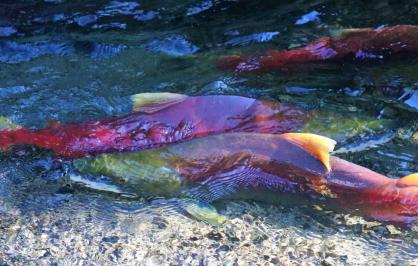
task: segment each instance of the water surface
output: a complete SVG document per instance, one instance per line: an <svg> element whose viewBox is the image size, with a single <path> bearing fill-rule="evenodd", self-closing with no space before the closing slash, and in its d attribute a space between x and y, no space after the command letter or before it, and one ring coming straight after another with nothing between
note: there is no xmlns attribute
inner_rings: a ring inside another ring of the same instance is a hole
<svg viewBox="0 0 418 266"><path fill-rule="evenodd" d="M49 119L68 122L125 114L130 110L129 95L142 92L168 91L194 95L229 94L272 99L314 111L318 114L305 130L326 135L338 140L337 151L339 156L394 178L418 172L418 89L418 57L327 65L320 69L260 75L241 75L216 69L215 62L221 56L270 49L288 49L300 46L343 28L387 26L401 24L418 24L417 1L369 1L365 2L335 1L219 1L83 1L45 0L41 1L1 1L0 13L0 113L27 127L44 127ZM49 152L20 147L13 155L0 155L0 264L79 263L93 264L130 263L142 261L151 265L165 262L171 264L288 264L311 263L315 265L374 264L418 265L418 232L416 227L410 230L385 225L350 214L329 211L320 206L301 206L291 207L248 201L226 203L217 207L231 219L224 225L214 226L186 217L177 211L176 199L158 198L127 199L113 195L91 191L71 183L64 177L65 171Z"/></svg>

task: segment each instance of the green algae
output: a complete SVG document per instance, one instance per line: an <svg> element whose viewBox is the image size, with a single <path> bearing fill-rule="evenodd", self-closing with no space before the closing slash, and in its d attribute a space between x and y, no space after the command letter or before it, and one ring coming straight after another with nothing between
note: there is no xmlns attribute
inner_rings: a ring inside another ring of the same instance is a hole
<svg viewBox="0 0 418 266"><path fill-rule="evenodd" d="M378 119L368 116L363 116L337 113L333 112L319 112L303 127L302 132L319 134L333 139L339 142L343 142L350 138L368 135L377 135L382 133L389 128L393 128L394 122L389 119Z"/></svg>

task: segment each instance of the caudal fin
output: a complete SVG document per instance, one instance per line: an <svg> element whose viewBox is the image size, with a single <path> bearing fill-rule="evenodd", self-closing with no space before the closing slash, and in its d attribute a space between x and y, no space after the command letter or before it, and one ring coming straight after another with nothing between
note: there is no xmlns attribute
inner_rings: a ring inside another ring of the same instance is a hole
<svg viewBox="0 0 418 266"><path fill-rule="evenodd" d="M7 130L13 130L21 128L22 127L13 122L8 118L3 116L0 116L0 131Z"/></svg>
<svg viewBox="0 0 418 266"><path fill-rule="evenodd" d="M11 131L16 130L21 128L22 127L13 122L9 119L7 117L1 116L0 117L0 152L5 152L9 149L12 144L12 143L9 136Z"/></svg>

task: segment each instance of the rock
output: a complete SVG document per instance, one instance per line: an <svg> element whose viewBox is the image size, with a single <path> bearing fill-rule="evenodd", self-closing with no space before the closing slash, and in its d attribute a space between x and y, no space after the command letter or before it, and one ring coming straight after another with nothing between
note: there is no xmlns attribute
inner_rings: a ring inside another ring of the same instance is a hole
<svg viewBox="0 0 418 266"><path fill-rule="evenodd" d="M376 227L374 227L373 230L374 231L379 234L382 235L386 236L390 234L390 233L387 227L386 227L382 225Z"/></svg>
<svg viewBox="0 0 418 266"><path fill-rule="evenodd" d="M218 253L225 253L229 251L230 251L230 247L227 245L221 245L217 250Z"/></svg>
<svg viewBox="0 0 418 266"><path fill-rule="evenodd" d="M363 230L363 225L361 224L354 224L353 228L353 232L358 235L362 234Z"/></svg>
<svg viewBox="0 0 418 266"><path fill-rule="evenodd" d="M387 225L386 227L391 235L399 235L403 233L397 229L394 225Z"/></svg>
<svg viewBox="0 0 418 266"><path fill-rule="evenodd" d="M119 237L117 236L109 236L107 237L103 237L102 241L105 242L114 244L118 242L119 241Z"/></svg>
<svg viewBox="0 0 418 266"><path fill-rule="evenodd" d="M418 144L418 131L416 132L412 135L412 141L417 144Z"/></svg>
<svg viewBox="0 0 418 266"><path fill-rule="evenodd" d="M207 238L213 240L218 241L222 239L223 237L220 233L213 231L211 232L208 234L207 233Z"/></svg>

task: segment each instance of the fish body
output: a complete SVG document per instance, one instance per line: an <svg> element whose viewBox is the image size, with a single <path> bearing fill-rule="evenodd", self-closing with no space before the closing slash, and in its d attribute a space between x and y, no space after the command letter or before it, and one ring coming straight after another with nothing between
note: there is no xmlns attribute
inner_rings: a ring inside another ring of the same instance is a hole
<svg viewBox="0 0 418 266"><path fill-rule="evenodd" d="M301 110L267 100L259 100L237 96L201 96L191 97L179 94L161 93L146 93L133 96L134 112L123 116L79 123L66 124L52 123L48 128L38 129L17 128L0 130L0 149L5 150L14 145L31 144L38 147L52 150L55 154L69 159L109 152L131 151L152 148L160 145L222 132L258 132L281 133L291 131L300 127L306 117L306 113Z"/></svg>
<svg viewBox="0 0 418 266"><path fill-rule="evenodd" d="M331 157L330 163L333 170L328 177L328 188L334 193L339 204L346 209L354 210L358 209L361 212L382 221L386 221L409 224L418 220L418 174L414 174L398 179L389 178L364 167L349 162L336 157Z"/></svg>
<svg viewBox="0 0 418 266"><path fill-rule="evenodd" d="M418 175L398 179L392 179L360 166L330 155L335 142L327 138L313 134L289 133L280 135L249 133L231 133L215 135L163 147L158 149L139 152L101 155L95 158L85 158L74 161L73 165L81 172L96 175L103 175L112 177L113 182L133 193L157 195L170 195L194 198L208 203L227 198L260 198L266 191L275 193L278 197L295 194L326 198L349 210L359 210L362 214L384 221L410 223L418 220Z"/></svg>
<svg viewBox="0 0 418 266"><path fill-rule="evenodd" d="M289 67L295 64L300 64L320 62L335 61L346 59L381 59L385 57L400 54L418 54L418 26L412 25L398 25L398 26L378 28L380 29L367 28L343 30L338 35L331 37L326 37L314 42L308 44L302 48L286 51L270 50L259 56L249 56L241 55L225 57L218 61L218 67L222 69L229 69L238 72L254 72L261 73Z"/></svg>

